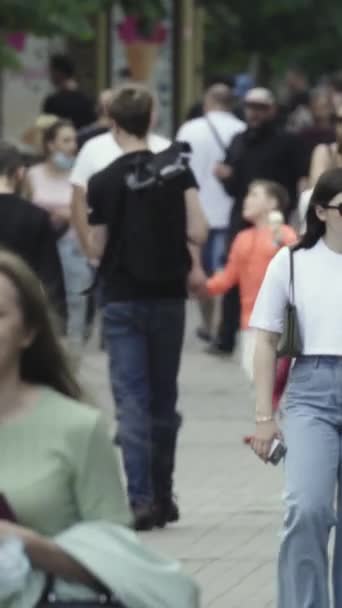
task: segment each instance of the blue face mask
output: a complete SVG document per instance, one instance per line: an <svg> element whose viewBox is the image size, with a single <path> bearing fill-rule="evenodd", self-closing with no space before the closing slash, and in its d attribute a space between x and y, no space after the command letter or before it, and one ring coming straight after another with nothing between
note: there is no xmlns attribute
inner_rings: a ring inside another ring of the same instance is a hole
<svg viewBox="0 0 342 608"><path fill-rule="evenodd" d="M55 152L52 156L52 162L57 169L62 171L66 171L70 170L73 166L75 161L75 158L67 155L62 152Z"/></svg>

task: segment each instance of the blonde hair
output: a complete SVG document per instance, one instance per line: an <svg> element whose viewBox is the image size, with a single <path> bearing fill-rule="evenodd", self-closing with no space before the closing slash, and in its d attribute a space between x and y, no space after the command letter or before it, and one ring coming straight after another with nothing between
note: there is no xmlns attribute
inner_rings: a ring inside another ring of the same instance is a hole
<svg viewBox="0 0 342 608"><path fill-rule="evenodd" d="M43 143L44 136L45 132L60 120L57 116L48 114L40 114L37 118L33 125L25 131L22 137L22 141L26 144L32 146L38 154L44 154Z"/></svg>

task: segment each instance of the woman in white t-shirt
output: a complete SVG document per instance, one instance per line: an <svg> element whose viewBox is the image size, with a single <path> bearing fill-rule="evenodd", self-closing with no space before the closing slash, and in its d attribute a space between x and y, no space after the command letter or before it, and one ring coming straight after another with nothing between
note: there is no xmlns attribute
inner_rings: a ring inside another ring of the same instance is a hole
<svg viewBox="0 0 342 608"><path fill-rule="evenodd" d="M278 608L329 608L328 573L328 542L330 529L336 525L336 535L334 561L334 605L338 608L342 606L342 355L342 169L333 169L323 174L314 189L307 214L307 229L301 241L294 249L294 268L295 300L303 346L302 356L297 358L291 373L283 411L283 433L287 451L285 462L285 498L287 511L283 538L279 561L279 593ZM255 363L255 378L257 394L256 409L256 431L252 446L260 458L266 462L272 441L280 432L272 415L272 393L277 345L282 332L285 309L289 296L289 249L284 247L271 262L253 312L251 326L258 329ZM334 504L337 484L339 488L336 510Z"/></svg>

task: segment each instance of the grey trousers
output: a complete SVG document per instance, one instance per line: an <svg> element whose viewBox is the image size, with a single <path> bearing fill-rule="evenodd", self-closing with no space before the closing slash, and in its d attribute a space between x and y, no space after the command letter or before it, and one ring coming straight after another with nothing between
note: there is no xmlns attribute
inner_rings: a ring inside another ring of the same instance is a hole
<svg viewBox="0 0 342 608"><path fill-rule="evenodd" d="M335 525L336 531L333 572L334 608L342 608L342 357L321 356L317 357L302 357L298 359L291 373L283 413L283 431L288 450L285 461L285 494L286 512L283 537L279 558L278 575L278 608L329 608L328 556L327 549L330 531ZM335 504L336 488L338 488L337 499Z"/></svg>

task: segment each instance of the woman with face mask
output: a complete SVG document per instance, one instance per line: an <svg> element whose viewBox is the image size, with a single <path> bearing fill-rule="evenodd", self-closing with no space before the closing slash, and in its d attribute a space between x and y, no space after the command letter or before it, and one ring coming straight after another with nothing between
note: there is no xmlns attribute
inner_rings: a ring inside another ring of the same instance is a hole
<svg viewBox="0 0 342 608"><path fill-rule="evenodd" d="M76 132L71 122L63 120L59 120L46 130L43 136L43 143L45 155L45 160L29 169L27 177L31 201L48 211L58 240L58 247L63 268L67 300L68 316L67 333L71 349L75 356L79 355L85 328L86 316L86 296L82 293L89 285L91 279L87 261L81 250L76 234L70 225L71 219L71 207L72 189L69 179L77 150L77 139Z"/></svg>

